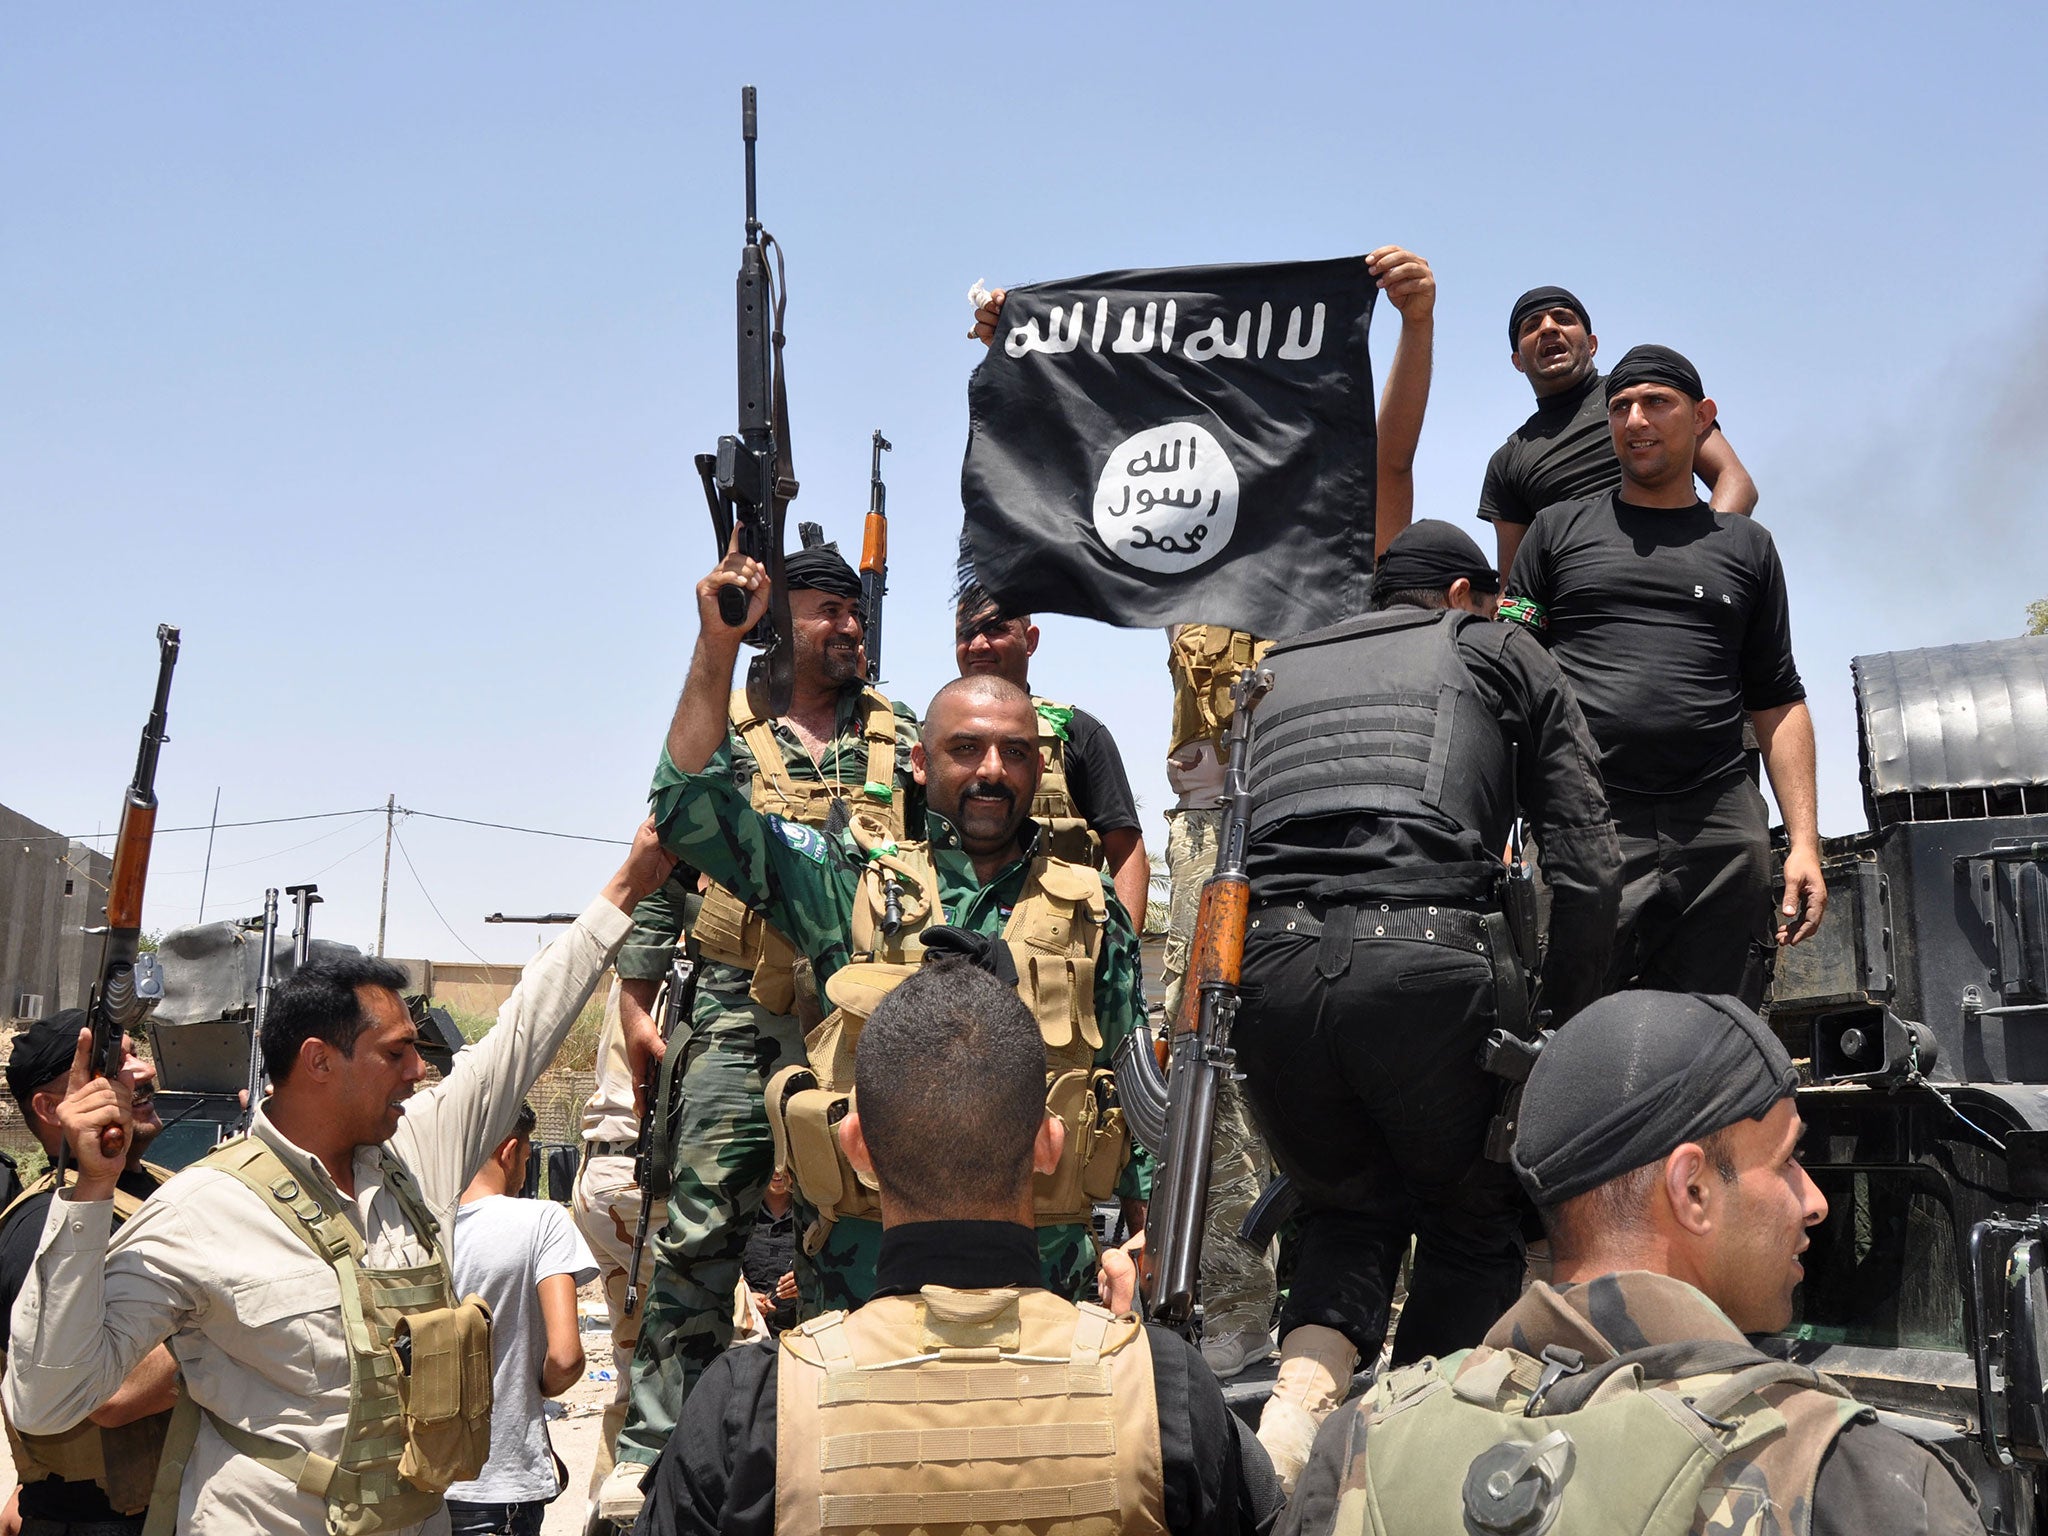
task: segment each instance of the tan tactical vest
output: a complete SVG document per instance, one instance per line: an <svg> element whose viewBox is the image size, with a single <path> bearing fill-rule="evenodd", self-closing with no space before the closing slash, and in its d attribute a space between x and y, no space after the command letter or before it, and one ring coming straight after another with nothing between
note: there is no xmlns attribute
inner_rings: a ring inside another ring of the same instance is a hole
<svg viewBox="0 0 2048 1536"><path fill-rule="evenodd" d="M64 1481L96 1483L116 1512L131 1516L147 1509L172 1413L168 1410L107 1430L86 1419L65 1433L54 1435L20 1435L9 1421L5 1427L19 1484L28 1485L54 1476ZM29 1184L0 1214L0 1225L24 1202L57 1187L55 1172L49 1171ZM143 1199L117 1187L111 1201L116 1227L134 1215ZM160 1185L171 1177L171 1171L145 1163L142 1168ZM68 1186L76 1182L76 1169L67 1169L64 1182Z"/></svg>
<svg viewBox="0 0 2048 1536"><path fill-rule="evenodd" d="M1066 740L1061 715L1071 715L1071 706L1033 695L1039 730L1040 781L1029 812L1038 823L1047 851L1063 859L1100 868L1104 860L1100 841L1085 821L1073 799L1066 773Z"/></svg>
<svg viewBox="0 0 2048 1536"><path fill-rule="evenodd" d="M1162 1455L1149 1343L1139 1322L1088 1304L1077 1306L1042 1290L953 1290L933 1286L918 1295L879 1298L851 1313L830 1313L783 1335L778 1357L776 1536L984 1530L1015 1536L1165 1536Z"/></svg>
<svg viewBox="0 0 2048 1536"><path fill-rule="evenodd" d="M861 1025L882 997L923 962L921 932L945 921L936 872L925 846L872 842L855 834L870 853L849 923L855 962L835 973L825 988L835 1010L807 1035L808 1063L785 1067L769 1082L767 1100L779 1167L787 1167L821 1219L805 1236L807 1251L816 1252L833 1221L846 1216L878 1221L881 1209L872 1179L854 1169L839 1146L835 1128L853 1103L854 1057ZM1086 1222L1095 1201L1111 1198L1130 1151L1122 1110L1114 1105L1114 1075L1093 1063L1104 1041L1094 1007L1095 980L1108 908L1100 876L1094 868L1041 854L1034 861L1002 935L1016 964L1020 995L1038 1021L1048 1056L1047 1109L1068 1127L1065 1148L1054 1172L1034 1176L1034 1213L1040 1227ZM893 936L884 931L890 881L895 882L901 925Z"/></svg>
<svg viewBox="0 0 2048 1536"><path fill-rule="evenodd" d="M730 726L751 751L757 767L750 790L754 810L823 829L835 801L845 798L854 817L881 837L903 837L903 806L896 790L896 719L888 699L871 689L863 690L863 737L868 751L864 781L855 794L843 784L799 780L791 776L771 721L756 716L748 706L744 689L733 690L729 705ZM789 1014L798 1004L798 956L785 937L723 888L712 886L706 895L693 936L700 954L754 973L749 997L775 1014Z"/></svg>
<svg viewBox="0 0 2048 1536"><path fill-rule="evenodd" d="M1273 642L1261 640L1245 632L1215 625L1183 624L1170 636L1168 664L1174 690L1168 755L1195 740L1206 737L1220 749L1234 709L1230 691L1244 667L1258 665Z"/></svg>
<svg viewBox="0 0 2048 1536"><path fill-rule="evenodd" d="M182 1398L165 1452L145 1536L170 1536L178 1507L178 1488L203 1412L229 1446L326 1502L330 1536L367 1536L420 1523L441 1507L446 1487L478 1476L488 1456L492 1399L492 1362L489 1307L474 1294L457 1303L439 1229L407 1170L389 1152L379 1148L382 1176L432 1260L424 1265L380 1270L364 1265L365 1242L347 1213L302 1184L278 1155L258 1138L247 1135L223 1145L197 1164L230 1174L255 1192L281 1221L337 1272L350 1367L350 1408L339 1455L331 1459L266 1434L242 1428Z"/></svg>

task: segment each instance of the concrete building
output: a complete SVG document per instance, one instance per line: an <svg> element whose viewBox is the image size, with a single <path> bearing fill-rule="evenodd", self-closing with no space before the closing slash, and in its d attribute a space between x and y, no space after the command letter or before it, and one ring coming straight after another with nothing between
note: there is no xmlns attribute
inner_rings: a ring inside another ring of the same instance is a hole
<svg viewBox="0 0 2048 1536"><path fill-rule="evenodd" d="M5 806L0 806L0 1019L44 1017L63 1008L84 1006L93 984L100 953L83 930L104 924L111 858L82 843L71 841Z"/></svg>

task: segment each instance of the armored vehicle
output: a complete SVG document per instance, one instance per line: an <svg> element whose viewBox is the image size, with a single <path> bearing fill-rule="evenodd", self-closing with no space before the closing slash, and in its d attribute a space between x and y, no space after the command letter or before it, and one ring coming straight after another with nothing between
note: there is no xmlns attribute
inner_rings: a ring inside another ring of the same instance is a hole
<svg viewBox="0 0 2048 1536"><path fill-rule="evenodd" d="M1804 1163L1830 1202L1828 1219L1813 1232L1795 1322L1772 1346L1837 1377L1896 1426L1952 1455L1976 1481L1991 1531L2048 1531L2048 636L1857 657L1852 665L1868 831L1823 842L1829 912L1813 940L1778 954L1769 1017L1803 1070Z"/></svg>

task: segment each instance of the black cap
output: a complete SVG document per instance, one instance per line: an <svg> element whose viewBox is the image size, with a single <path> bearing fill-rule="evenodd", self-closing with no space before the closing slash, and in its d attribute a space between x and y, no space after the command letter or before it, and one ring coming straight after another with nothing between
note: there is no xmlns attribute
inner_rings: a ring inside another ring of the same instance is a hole
<svg viewBox="0 0 2048 1536"><path fill-rule="evenodd" d="M1756 1013L1734 997L1646 991L1612 993L1578 1013L1544 1045L1525 1086L1511 1164L1538 1206L1552 1207L1665 1157L1681 1144L1698 1140L1746 1119L1760 1118L1797 1089L1797 1074L1783 1045Z"/></svg>
<svg viewBox="0 0 2048 1536"><path fill-rule="evenodd" d="M1630 349L1605 379L1604 398L1609 401L1622 389L1649 383L1661 383L1677 389L1696 402L1706 398L1699 374L1689 360L1673 349L1655 344L1643 344Z"/></svg>
<svg viewBox="0 0 2048 1536"><path fill-rule="evenodd" d="M1592 327L1588 312L1579 299L1568 290L1558 286L1541 286L1527 291L1518 298L1512 308L1509 324L1509 336L1511 348L1518 345L1522 323L1530 315L1561 307L1573 310L1590 333Z"/></svg>
<svg viewBox="0 0 2048 1536"><path fill-rule="evenodd" d="M9 1092L23 1105L35 1092L67 1072L75 1056L79 1031L88 1025L88 1016L83 1009L71 1008L34 1023L16 1036L4 1071Z"/></svg>
<svg viewBox="0 0 2048 1536"><path fill-rule="evenodd" d="M1413 589L1444 590L1461 577L1468 579L1474 592L1493 593L1500 589L1496 569L1468 534L1444 520L1426 519L1413 522L1391 541L1376 563L1373 579L1374 596Z"/></svg>
<svg viewBox="0 0 2048 1536"><path fill-rule="evenodd" d="M857 598L861 592L859 576L840 552L836 543L822 543L787 554L784 561L785 584L791 590L812 589L843 597Z"/></svg>

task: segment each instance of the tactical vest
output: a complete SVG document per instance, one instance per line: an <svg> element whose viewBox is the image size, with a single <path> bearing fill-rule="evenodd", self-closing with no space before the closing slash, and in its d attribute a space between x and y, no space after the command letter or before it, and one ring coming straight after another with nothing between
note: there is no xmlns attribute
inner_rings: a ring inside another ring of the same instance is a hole
<svg viewBox="0 0 2048 1536"><path fill-rule="evenodd" d="M917 1295L879 1298L850 1313L831 1313L784 1334L778 1354L775 1536L940 1531L977 1527L1033 1536L1165 1536L1161 1435L1148 1340L1138 1321L1037 1290L953 1290L931 1285Z"/></svg>
<svg viewBox="0 0 2048 1536"><path fill-rule="evenodd" d="M1837 1435L1851 1423L1875 1417L1828 1377L1734 1343L1708 1342L1650 1349L1595 1368L1581 1381L1559 1376L1555 1350L1542 1358L1486 1347L1393 1371L1362 1402L1364 1454L1354 1456L1341 1478L1335 1536L1485 1536L1587 1530L1660 1536L1806 1536L1820 1464ZM1697 1365L1656 1366L1653 1357L1691 1350Z"/></svg>
<svg viewBox="0 0 2048 1536"><path fill-rule="evenodd" d="M1258 713L1250 749L1251 835L1255 840L1286 818L1346 813L1445 820L1477 834L1489 850L1505 846L1512 814L1511 765L1506 741L1458 652L1456 637L1465 624L1486 622L1463 612L1402 608L1358 618L1276 644L1267 657L1275 685Z"/></svg>
<svg viewBox="0 0 2048 1536"><path fill-rule="evenodd" d="M383 1178L431 1259L426 1265L377 1270L364 1264L365 1241L344 1209L303 1185L276 1153L257 1137L247 1135L222 1145L195 1166L217 1169L240 1181L337 1273L350 1369L349 1410L339 1455L329 1459L279 1438L240 1427L181 1398L144 1536L170 1536L179 1506L178 1489L203 1413L228 1446L325 1501L329 1536L367 1536L420 1523L441 1507L446 1487L478 1476L488 1456L492 1394L491 1314L479 1296L456 1300L439 1228L407 1170L385 1148L377 1149Z"/></svg>
<svg viewBox="0 0 2048 1536"><path fill-rule="evenodd" d="M1182 624L1169 637L1168 667L1174 690L1168 756L1192 741L1207 738L1220 750L1234 707L1230 691L1244 668L1258 665L1272 648L1272 641L1258 639L1246 632L1216 625Z"/></svg>
<svg viewBox="0 0 2048 1536"><path fill-rule="evenodd" d="M839 1146L835 1128L853 1105L854 1059L861 1026L880 1000L923 962L921 932L945 921L936 871L924 845L866 844L869 860L856 893L849 929L856 962L835 972L825 989L835 1008L807 1037L807 1063L782 1068L769 1082L766 1097L779 1167L788 1168L820 1220L804 1236L807 1251L816 1252L833 1222L845 1216L879 1221L880 1205L873 1178L854 1169ZM1047 1111L1066 1123L1066 1141L1058 1167L1034 1178L1034 1218L1040 1227L1089 1221L1094 1201L1111 1198L1130 1152L1122 1111L1115 1103L1113 1073L1094 1064L1104 1041L1094 1007L1095 979L1108 909L1099 872L1040 852L1002 933L1016 966L1020 996L1038 1022L1048 1056ZM884 931L893 880L901 923L893 936Z"/></svg>
<svg viewBox="0 0 2048 1536"><path fill-rule="evenodd" d="M1030 808L1030 815L1040 826L1043 847L1056 857L1100 868L1104 860L1100 841L1086 822L1072 796L1066 772L1068 726L1074 712L1072 706L1032 696L1039 732L1040 780Z"/></svg>
<svg viewBox="0 0 2048 1536"><path fill-rule="evenodd" d="M896 719L888 700L872 689L863 690L863 737L867 750L865 779L855 796L847 786L820 781L801 781L791 775L771 721L754 715L742 689L735 689L729 701L729 724L751 752L757 766L751 785L752 808L815 828L824 828L835 802L843 799L863 825L889 839L903 836L903 807L896 791ZM709 888L692 936L701 955L753 972L750 998L775 1014L790 1014L799 1001L798 956L786 938L722 887ZM814 997L808 1023L816 1022Z"/></svg>
<svg viewBox="0 0 2048 1536"><path fill-rule="evenodd" d="M123 1515L136 1515L148 1507L172 1412L168 1410L113 1428L101 1428L88 1418L60 1435L23 1435L8 1421L6 1430L18 1481L25 1486L54 1476L68 1482L97 1484L114 1510ZM0 1227L23 1202L58 1187L53 1169L31 1182L0 1213ZM144 1199L117 1187L112 1198L115 1227L132 1218ZM146 1163L142 1167L160 1186L171 1177L171 1171ZM66 1170L65 1185L76 1183L76 1169Z"/></svg>

